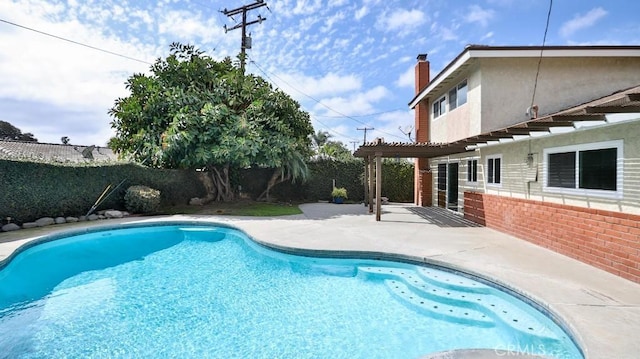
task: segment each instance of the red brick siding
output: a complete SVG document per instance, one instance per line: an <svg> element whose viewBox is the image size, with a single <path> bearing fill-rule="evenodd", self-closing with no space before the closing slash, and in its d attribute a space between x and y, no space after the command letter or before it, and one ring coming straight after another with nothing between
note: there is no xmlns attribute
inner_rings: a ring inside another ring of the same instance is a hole
<svg viewBox="0 0 640 359"><path fill-rule="evenodd" d="M640 216L631 214L515 198L469 192L464 192L465 218L523 239L607 271L640 284Z"/></svg>

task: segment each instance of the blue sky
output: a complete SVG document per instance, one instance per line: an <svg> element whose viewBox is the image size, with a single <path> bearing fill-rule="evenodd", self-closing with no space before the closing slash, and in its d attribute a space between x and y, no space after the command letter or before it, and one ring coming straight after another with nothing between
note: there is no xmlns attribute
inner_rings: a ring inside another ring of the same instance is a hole
<svg viewBox="0 0 640 359"><path fill-rule="evenodd" d="M417 54L428 53L433 77L469 44L500 45L542 45L549 0L484 0L472 1L450 0L265 0L268 6L249 12L248 21L260 15L268 20L248 28L253 40L246 71L262 76L294 97L311 116L314 128L328 132L351 149L363 141L362 127L374 127L367 134L368 140L383 136L386 141L408 141L405 131L413 124L413 112L406 106L413 96L413 71ZM41 142L60 143L61 136L68 136L74 145L105 145L113 134L107 112L117 98L128 95L123 83L132 73L148 71L149 63L168 54L168 45L175 41L192 44L218 59L239 54L240 29L224 33L223 26L233 27L241 18L230 19L218 11L249 4L254 1L186 0L67 0L1 0L0 5L0 120L8 121L24 132L32 132ZM640 1L555 0L553 4L547 38L547 45L640 44ZM133 58L129 59L69 43L12 25L6 21Z"/></svg>

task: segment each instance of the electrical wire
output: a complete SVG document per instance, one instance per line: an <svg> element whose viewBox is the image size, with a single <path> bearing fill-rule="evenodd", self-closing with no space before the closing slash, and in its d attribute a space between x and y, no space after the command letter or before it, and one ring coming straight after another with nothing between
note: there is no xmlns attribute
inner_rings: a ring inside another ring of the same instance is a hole
<svg viewBox="0 0 640 359"><path fill-rule="evenodd" d="M543 54L544 48L546 41L550 20L551 12L552 10L553 0L550 0L549 5L546 22L543 39L542 45L540 51L540 56L538 61L536 74L535 78L533 91L531 103L531 107L533 107L535 103L535 98L537 87L540 70Z"/></svg>
<svg viewBox="0 0 640 359"><path fill-rule="evenodd" d="M316 115L310 115L313 119L314 120L326 128L328 131L333 133L339 136L344 137L350 140L354 140L356 139L352 137L341 133L334 130L329 126L323 122L318 119ZM277 85L269 75L260 67L252 60L251 59L250 63L253 63L264 76L273 83ZM302 104L300 104L301 108L307 112L310 113L310 111L306 110Z"/></svg>
<svg viewBox="0 0 640 359"><path fill-rule="evenodd" d="M342 116L336 118L347 118L359 123L365 126L372 126L365 122L359 120L353 117L340 112L328 106L312 96L305 93L289 83L275 74L271 74L280 80L296 91L312 100L331 111L332 111ZM260 67L256 62L256 61L250 58L250 62L254 64L263 74L268 77L265 70ZM373 130L393 137L399 138L405 140L403 137L380 130Z"/></svg>
<svg viewBox="0 0 640 359"><path fill-rule="evenodd" d="M0 18L0 22L1 22L34 32L60 40L72 43L81 46L85 47L112 55L124 58L130 60L150 65L153 63L143 60L142 60L125 55L93 46L59 36L35 29L22 25L5 20Z"/></svg>

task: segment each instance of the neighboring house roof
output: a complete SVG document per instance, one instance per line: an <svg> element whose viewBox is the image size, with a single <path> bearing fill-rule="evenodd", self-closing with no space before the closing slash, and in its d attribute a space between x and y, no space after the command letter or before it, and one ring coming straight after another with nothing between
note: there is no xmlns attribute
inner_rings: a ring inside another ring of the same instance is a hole
<svg viewBox="0 0 640 359"><path fill-rule="evenodd" d="M455 76L470 66L477 58L544 58L563 57L567 58L574 57L640 57L640 46L529 46L501 46L467 45L464 50L430 81L428 85L420 91L409 103L410 108L414 108L417 104L425 98L432 92L440 87L443 81L450 77Z"/></svg>
<svg viewBox="0 0 640 359"><path fill-rule="evenodd" d="M14 141L0 140L0 159L19 160L25 161L44 162L74 163L93 162L102 162L117 161L117 155L110 149L106 147L88 146L55 144L21 141Z"/></svg>
<svg viewBox="0 0 640 359"><path fill-rule="evenodd" d="M553 128L560 127L576 128L576 123L584 121L598 121L604 124L608 123L607 114L637 114L640 121L640 85L628 89L616 92L607 96L562 110L555 113L536 118L498 130L471 137L450 143L385 143L379 140L362 145L353 155L359 157L375 156L377 153L381 153L382 157L407 157L430 158L465 152L472 146L502 139L506 139L521 135L529 135L533 132L548 131Z"/></svg>

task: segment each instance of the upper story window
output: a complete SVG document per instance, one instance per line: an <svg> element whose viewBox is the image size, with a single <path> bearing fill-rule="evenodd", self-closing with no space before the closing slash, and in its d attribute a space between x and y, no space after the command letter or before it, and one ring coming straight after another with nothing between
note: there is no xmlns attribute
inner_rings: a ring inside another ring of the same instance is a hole
<svg viewBox="0 0 640 359"><path fill-rule="evenodd" d="M486 169L486 183L489 185L499 186L502 183L501 178L501 163L502 155L494 155L492 156L487 156Z"/></svg>
<svg viewBox="0 0 640 359"><path fill-rule="evenodd" d="M444 95L433 102L432 109L433 119L437 118L441 116L447 112L453 110L467 102L467 79L461 82L451 89Z"/></svg>
<svg viewBox="0 0 640 359"><path fill-rule="evenodd" d="M451 89L448 94L449 109L450 111L466 103L467 101L467 80L463 80L465 81L460 82L457 86Z"/></svg>
<svg viewBox="0 0 640 359"><path fill-rule="evenodd" d="M612 141L544 149L544 167L545 171L544 182L544 189L549 192L555 192L571 194L604 196L609 197L620 197L622 193L622 156L623 144L622 140Z"/></svg>
<svg viewBox="0 0 640 359"><path fill-rule="evenodd" d="M436 118L446 113L446 100L445 96L443 96L437 100L433 103L433 118Z"/></svg>

